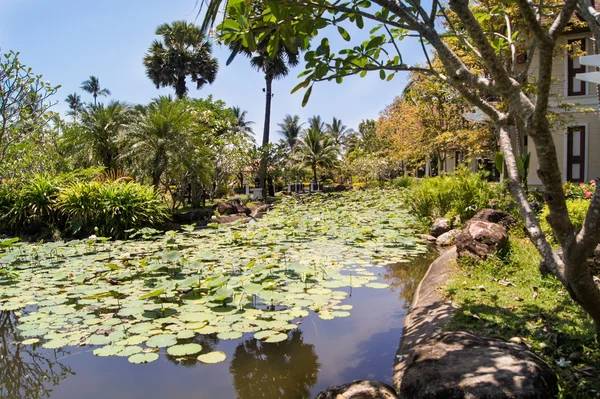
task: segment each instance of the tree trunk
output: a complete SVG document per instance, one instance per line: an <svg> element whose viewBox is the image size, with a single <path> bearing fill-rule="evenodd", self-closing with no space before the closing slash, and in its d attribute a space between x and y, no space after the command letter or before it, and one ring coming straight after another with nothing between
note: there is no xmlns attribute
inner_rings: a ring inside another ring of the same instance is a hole
<svg viewBox="0 0 600 399"><path fill-rule="evenodd" d="M182 99L185 95L187 90L186 85L185 75L178 77L175 87L176 96L178 99Z"/></svg>
<svg viewBox="0 0 600 399"><path fill-rule="evenodd" d="M266 181L268 162L268 155L266 152L267 146L269 142L270 126L271 103L272 97L272 85L273 77L267 74L265 75L266 87L265 93L266 91L265 115L263 135L262 146L262 155L260 168L259 173L260 184L263 190L263 198L266 198L267 194L267 186Z"/></svg>
<svg viewBox="0 0 600 399"><path fill-rule="evenodd" d="M191 198L191 204L192 208L196 208L200 207L200 201L198 187L198 179L195 173L192 175L190 192Z"/></svg>

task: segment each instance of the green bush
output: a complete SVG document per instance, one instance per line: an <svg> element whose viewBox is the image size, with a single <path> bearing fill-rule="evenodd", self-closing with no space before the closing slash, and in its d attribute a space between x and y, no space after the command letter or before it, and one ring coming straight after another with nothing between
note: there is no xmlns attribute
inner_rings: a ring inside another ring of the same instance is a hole
<svg viewBox="0 0 600 399"><path fill-rule="evenodd" d="M59 190L59 178L43 174L36 174L26 179L21 183L12 181L2 184L0 191L0 208L2 212L0 219L0 230L7 231L20 231L28 233L38 233L47 228L59 227L61 221L55 210L56 203Z"/></svg>
<svg viewBox="0 0 600 399"><path fill-rule="evenodd" d="M167 211L165 206L158 198L153 188L130 181L106 181L101 183L97 181L90 182L76 182L65 189L59 194L58 208L62 214L66 216L68 225L73 233L88 234L94 233L115 238L121 238L125 236L125 231L129 229L135 229L158 224L164 221L167 216Z"/></svg>
<svg viewBox="0 0 600 399"><path fill-rule="evenodd" d="M416 183L416 179L412 177L408 176L401 176L403 177L399 177L392 180L392 187L399 189L402 188L408 188L413 187Z"/></svg>
<svg viewBox="0 0 600 399"><path fill-rule="evenodd" d="M167 215L166 208L158 198L152 187L129 181L120 180L114 181L102 179L97 171L85 170L56 176L51 176L40 174L31 176L23 181L7 181L0 183L0 233L16 234L47 235L57 229L73 234L97 234L119 238L124 237L126 229L157 225L164 221ZM95 180L85 181L92 176Z"/></svg>
<svg viewBox="0 0 600 399"><path fill-rule="evenodd" d="M569 215L573 224L576 229L580 229L582 227L590 202L589 200L581 199L574 199L572 200L567 200L566 202ZM549 213L549 208L545 204L539 217L540 223L540 227L548 239L553 244L559 244L550 225L546 220Z"/></svg>
<svg viewBox="0 0 600 399"><path fill-rule="evenodd" d="M437 217L446 217L453 221L457 215L463 222L474 216L480 209L488 207L497 207L503 204L504 193L502 187L496 184L489 184L481 173L473 174L465 169L459 169L455 173L431 178L422 179L421 183L413 187L408 193L406 201L410 211L424 222L428 222Z"/></svg>

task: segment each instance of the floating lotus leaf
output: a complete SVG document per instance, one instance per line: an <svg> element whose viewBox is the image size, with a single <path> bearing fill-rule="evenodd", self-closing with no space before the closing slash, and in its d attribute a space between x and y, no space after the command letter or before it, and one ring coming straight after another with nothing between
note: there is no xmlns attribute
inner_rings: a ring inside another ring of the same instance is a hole
<svg viewBox="0 0 600 399"><path fill-rule="evenodd" d="M187 330L182 330L184 331L179 331L177 334L177 339L187 339L192 338L197 334L193 331Z"/></svg>
<svg viewBox="0 0 600 399"><path fill-rule="evenodd" d="M159 356L157 353L139 353L132 356L131 355L128 359L129 362L135 364L141 364L150 363L155 361L158 360Z"/></svg>
<svg viewBox="0 0 600 399"><path fill-rule="evenodd" d="M26 345L31 345L39 342L41 340L37 338L30 338L32 339L28 339L21 342L21 344Z"/></svg>
<svg viewBox="0 0 600 399"><path fill-rule="evenodd" d="M129 357L136 354L143 352L143 348L139 346L125 346L127 347L122 347L122 350L115 354L118 356L123 357Z"/></svg>
<svg viewBox="0 0 600 399"><path fill-rule="evenodd" d="M148 338L147 336L139 335L133 335L121 341L115 342L115 345L121 346L138 345L145 342Z"/></svg>
<svg viewBox="0 0 600 399"><path fill-rule="evenodd" d="M171 346L166 350L169 355L178 357L192 355L199 353L202 349L201 345L194 343L190 343L188 344L184 344Z"/></svg>
<svg viewBox="0 0 600 399"><path fill-rule="evenodd" d="M364 285L367 287L377 289L385 289L389 287L389 285L388 284L373 282L371 282Z"/></svg>
<svg viewBox="0 0 600 399"><path fill-rule="evenodd" d="M287 340L288 337L287 334L283 333L280 333L270 336L263 341L263 342L270 343L274 343L281 342Z"/></svg>
<svg viewBox="0 0 600 399"><path fill-rule="evenodd" d="M216 351L212 352L200 355L197 358L200 362L208 364L213 364L225 361L226 359L226 355L224 352L220 351Z"/></svg>
<svg viewBox="0 0 600 399"><path fill-rule="evenodd" d="M49 341L45 342L42 346L47 349L58 349L69 345L70 340L67 336L63 338L56 338Z"/></svg>
<svg viewBox="0 0 600 399"><path fill-rule="evenodd" d="M320 318L324 320L331 320L335 318L335 317L332 312L327 311L323 311L318 313L319 317Z"/></svg>
<svg viewBox="0 0 600 399"><path fill-rule="evenodd" d="M108 344L112 341L111 340L108 336L100 335L92 335L89 339L89 343L92 345L104 345Z"/></svg>
<svg viewBox="0 0 600 399"><path fill-rule="evenodd" d="M211 334L218 333L219 331L219 329L217 327L208 325L202 328L196 330L197 333L205 335L209 335Z"/></svg>
<svg viewBox="0 0 600 399"><path fill-rule="evenodd" d="M217 335L218 338L224 340L232 340L241 338L243 335L243 333L242 332L234 331L230 331L228 332L222 332Z"/></svg>
<svg viewBox="0 0 600 399"><path fill-rule="evenodd" d="M118 346L110 345L108 345L101 348L99 348L93 351L93 354L97 356L103 357L108 356L113 356L120 352L123 348Z"/></svg>
<svg viewBox="0 0 600 399"><path fill-rule="evenodd" d="M150 337L146 342L146 345L150 347L156 347L160 348L172 346L177 343L177 339L176 335L168 334L161 334Z"/></svg>

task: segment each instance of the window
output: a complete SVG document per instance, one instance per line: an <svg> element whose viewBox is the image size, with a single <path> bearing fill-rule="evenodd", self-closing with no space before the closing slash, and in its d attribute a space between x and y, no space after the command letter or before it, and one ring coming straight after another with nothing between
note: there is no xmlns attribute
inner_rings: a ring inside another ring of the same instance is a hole
<svg viewBox="0 0 600 399"><path fill-rule="evenodd" d="M586 152L585 145L586 143L585 126L573 126L568 128L567 135L567 159L566 170L567 180L571 182L585 182L585 156Z"/></svg>
<svg viewBox="0 0 600 399"><path fill-rule="evenodd" d="M586 83L575 78L576 74L586 72L586 67L579 63L579 56L586 51L585 38L581 38L577 39L572 39L568 40L569 50L567 65L567 96L575 96L586 95Z"/></svg>

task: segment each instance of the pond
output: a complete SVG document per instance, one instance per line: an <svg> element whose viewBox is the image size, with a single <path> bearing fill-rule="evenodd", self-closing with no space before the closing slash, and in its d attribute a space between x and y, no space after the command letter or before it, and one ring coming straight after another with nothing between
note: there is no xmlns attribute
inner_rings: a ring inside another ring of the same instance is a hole
<svg viewBox="0 0 600 399"><path fill-rule="evenodd" d="M410 216L403 211L397 191L306 197L300 200L285 199L263 219L247 225L213 226L207 230L160 234L145 229L143 240L107 241L99 237L65 243L8 246L0 258L4 273L0 288L0 397L15 398L166 398L309 398L330 385L344 383L361 377L389 381L408 302L432 258L413 236Z"/></svg>

